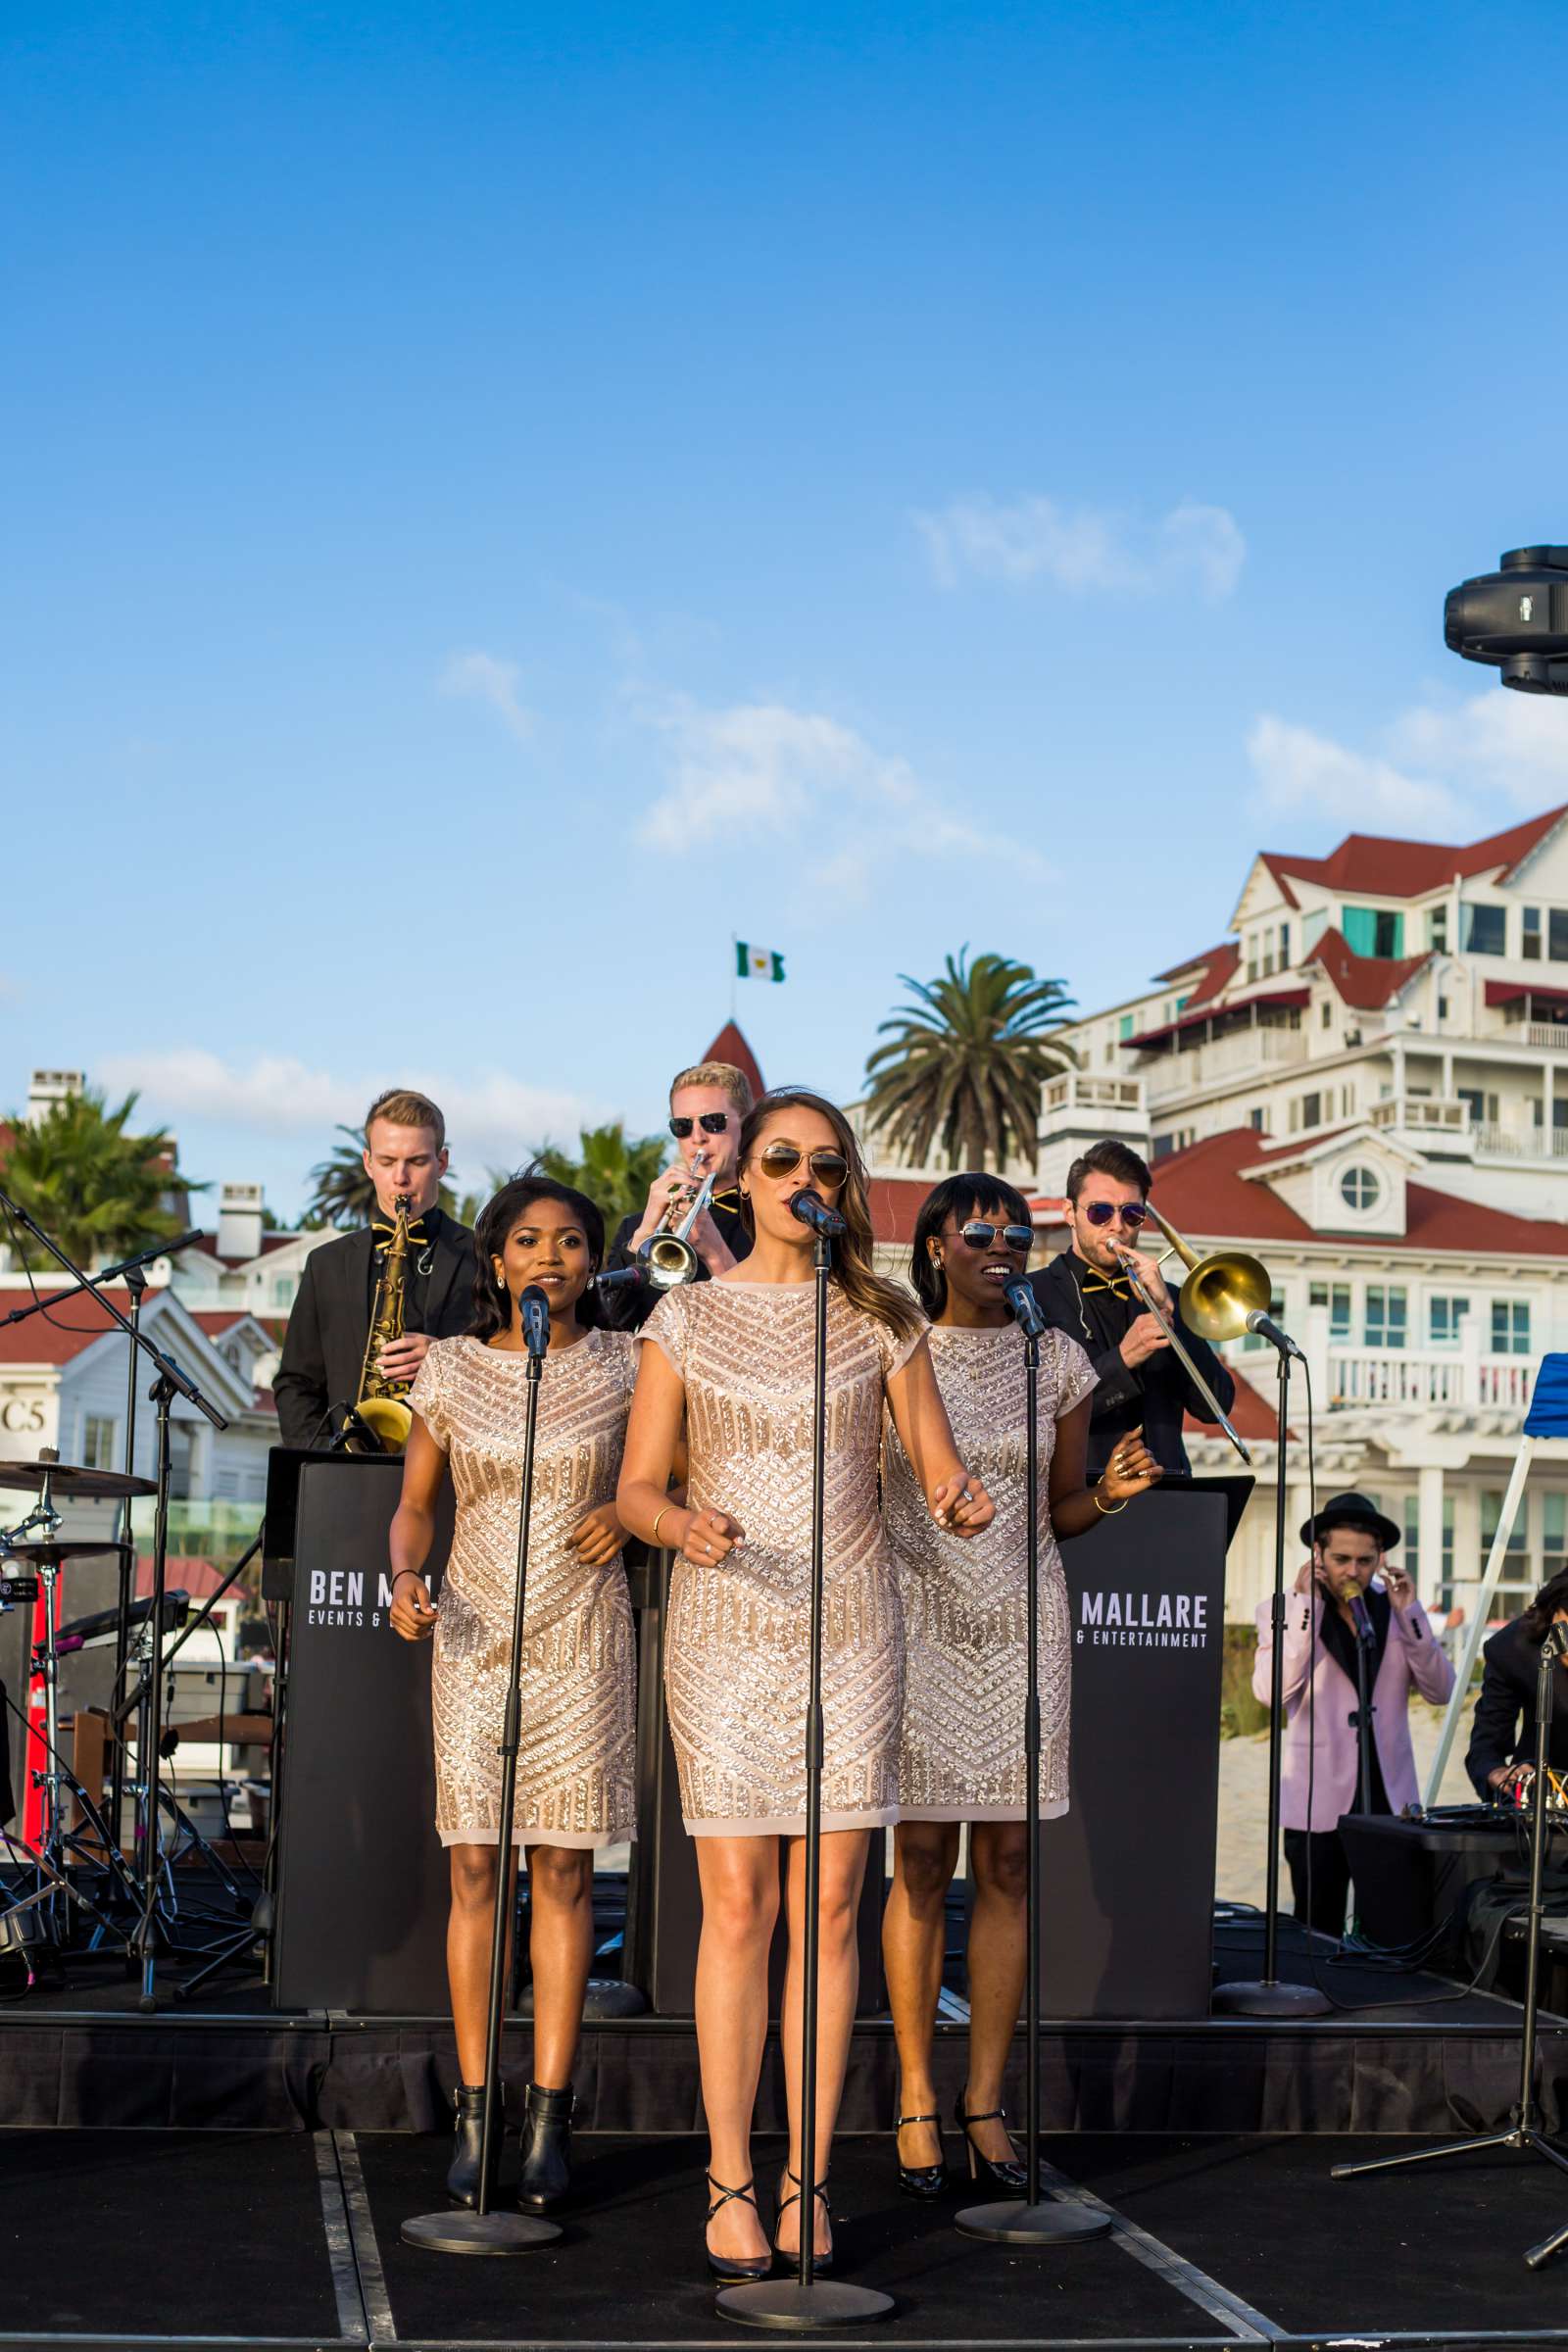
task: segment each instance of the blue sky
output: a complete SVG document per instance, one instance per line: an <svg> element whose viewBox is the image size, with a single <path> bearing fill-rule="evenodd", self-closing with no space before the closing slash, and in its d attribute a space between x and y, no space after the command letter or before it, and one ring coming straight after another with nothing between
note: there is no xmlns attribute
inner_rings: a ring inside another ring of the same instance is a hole
<svg viewBox="0 0 1568 2352"><path fill-rule="evenodd" d="M80 1065L174 1124L198 1177L261 1177L285 1212L338 1119L394 1077L438 1091L466 1175L598 1114L656 1124L667 1071L702 1049L728 1013L732 933L787 953L786 987L741 986L740 1011L766 1072L851 1095L903 970L926 976L966 940L1061 975L1089 1007L1220 935L1254 847L1324 848L1347 829L1464 835L1568 797L1568 710L1507 695L1442 650L1442 593L1515 542L1568 535L1557 484L1565 327L1552 281L1559 10L1452 7L679 6L78 8L67 0L7 19L3 420L7 467L0 739L13 858L0 950L0 1107L19 1102L33 1064Z"/></svg>

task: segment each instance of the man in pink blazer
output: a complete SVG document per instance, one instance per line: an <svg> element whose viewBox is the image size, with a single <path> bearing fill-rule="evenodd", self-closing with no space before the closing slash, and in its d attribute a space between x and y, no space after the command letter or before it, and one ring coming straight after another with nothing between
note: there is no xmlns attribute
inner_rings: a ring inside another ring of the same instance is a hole
<svg viewBox="0 0 1568 2352"><path fill-rule="evenodd" d="M1400 1540L1400 1529L1360 1494L1333 1496L1299 1532L1312 1550L1286 1604L1283 1660L1283 1700L1286 1719L1282 1814L1297 1918L1338 1939L1344 1931L1351 1872L1337 1823L1359 1806L1358 1654L1364 1650L1371 1693L1370 1810L1396 1814L1419 1796L1407 1717L1411 1687L1436 1703L1447 1700L1454 1671L1435 1638L1410 1578L1386 1556ZM1267 1704L1272 1671L1272 1602L1257 1607L1258 1642L1253 1676L1254 1694Z"/></svg>

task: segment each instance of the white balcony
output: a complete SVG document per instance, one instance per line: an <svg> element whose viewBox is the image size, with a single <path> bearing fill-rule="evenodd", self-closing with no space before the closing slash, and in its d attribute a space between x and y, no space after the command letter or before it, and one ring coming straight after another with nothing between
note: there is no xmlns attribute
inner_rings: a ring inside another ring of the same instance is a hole
<svg viewBox="0 0 1568 2352"><path fill-rule="evenodd" d="M1145 1063L1140 1073L1148 1087L1152 1102L1198 1088L1303 1062L1309 1056L1306 1031L1276 1027L1258 1027L1239 1031L1194 1048L1162 1054Z"/></svg>
<svg viewBox="0 0 1568 2352"><path fill-rule="evenodd" d="M1511 1356L1467 1357L1461 1350L1424 1352L1404 1349L1368 1349L1332 1346L1328 1351L1329 1408L1371 1405L1422 1407L1439 1406L1475 1410L1504 1407L1522 1411L1528 1402L1535 1366L1531 1358Z"/></svg>
<svg viewBox="0 0 1568 2352"><path fill-rule="evenodd" d="M1548 1161L1568 1158L1568 1129L1532 1124L1516 1126L1486 1122L1474 1124L1476 1159Z"/></svg>

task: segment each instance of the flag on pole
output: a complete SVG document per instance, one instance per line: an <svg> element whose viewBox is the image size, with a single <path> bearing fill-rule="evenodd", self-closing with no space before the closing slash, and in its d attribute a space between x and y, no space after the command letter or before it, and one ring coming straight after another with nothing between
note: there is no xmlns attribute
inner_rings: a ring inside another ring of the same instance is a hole
<svg viewBox="0 0 1568 2352"><path fill-rule="evenodd" d="M781 953L748 943L736 941L736 977L744 979L748 978L782 983L786 978L784 958Z"/></svg>

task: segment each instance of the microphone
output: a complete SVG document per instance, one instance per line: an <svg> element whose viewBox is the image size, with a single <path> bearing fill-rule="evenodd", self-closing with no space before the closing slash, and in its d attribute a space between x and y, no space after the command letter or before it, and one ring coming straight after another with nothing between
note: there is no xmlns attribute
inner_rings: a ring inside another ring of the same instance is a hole
<svg viewBox="0 0 1568 2352"><path fill-rule="evenodd" d="M1259 1308L1249 1312L1246 1317L1246 1328L1270 1343L1282 1353L1303 1363L1307 1361L1301 1349L1273 1318Z"/></svg>
<svg viewBox="0 0 1568 2352"><path fill-rule="evenodd" d="M1358 1642L1369 1648L1375 1645L1375 1633L1370 1613L1361 1594L1357 1593L1348 1596L1348 1603Z"/></svg>
<svg viewBox="0 0 1568 2352"><path fill-rule="evenodd" d="M1541 1655L1544 1660L1558 1661L1568 1652L1568 1624L1555 1620L1547 1631L1541 1645Z"/></svg>
<svg viewBox="0 0 1568 2352"><path fill-rule="evenodd" d="M639 1285L645 1280L644 1269L636 1264L601 1273L594 1278L594 1288L602 1293Z"/></svg>
<svg viewBox="0 0 1568 2352"><path fill-rule="evenodd" d="M103 1283L151 1263L162 1257L173 1257L206 1238L205 1229L191 1229L175 1240L156 1245L104 1269L94 1280Z"/></svg>
<svg viewBox="0 0 1568 2352"><path fill-rule="evenodd" d="M527 1352L534 1357L542 1356L548 1349L550 1330L550 1311L548 1298L538 1285L529 1285L522 1291L518 1302L521 1324Z"/></svg>
<svg viewBox="0 0 1568 2352"><path fill-rule="evenodd" d="M1027 1338L1039 1338L1047 1327L1041 1307L1028 1282L1022 1276L1012 1276L1003 1285L1004 1295L1010 1311Z"/></svg>
<svg viewBox="0 0 1568 2352"><path fill-rule="evenodd" d="M846 1220L839 1212L827 1206L813 1192L804 1188L790 1200L789 1210L795 1218L821 1236L831 1238L844 1235L847 1231Z"/></svg>

